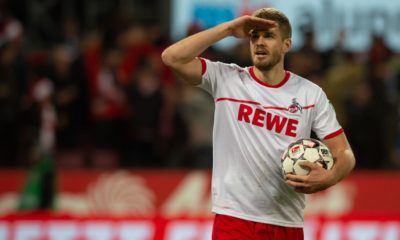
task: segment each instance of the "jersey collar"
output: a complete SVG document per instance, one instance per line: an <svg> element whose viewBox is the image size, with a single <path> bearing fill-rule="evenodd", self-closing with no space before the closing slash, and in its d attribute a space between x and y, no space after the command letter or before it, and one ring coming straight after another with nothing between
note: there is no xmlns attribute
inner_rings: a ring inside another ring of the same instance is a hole
<svg viewBox="0 0 400 240"><path fill-rule="evenodd" d="M278 88L282 86L288 81L290 76L290 72L289 71L285 71L285 75L283 79L277 84L273 85L266 83L258 78L255 73L254 70L254 66L252 66L251 68L250 66L249 72L252 78L258 83L264 86L271 88Z"/></svg>

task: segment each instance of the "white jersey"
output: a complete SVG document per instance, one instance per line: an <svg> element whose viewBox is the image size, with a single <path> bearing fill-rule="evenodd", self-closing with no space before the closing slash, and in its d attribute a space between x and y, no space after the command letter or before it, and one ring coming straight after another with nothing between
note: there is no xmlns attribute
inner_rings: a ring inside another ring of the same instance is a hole
<svg viewBox="0 0 400 240"><path fill-rule="evenodd" d="M315 132L320 139L325 139L339 135L343 131L336 119L336 115L325 94L319 86L299 76L287 71L284 79L277 85L271 86L261 81L255 76L253 67L242 68L234 64L228 64L201 59L203 74L202 83L198 86L209 92L215 100L215 110L213 136L212 208L213 212L258 222L290 227L303 227L303 212L305 205L305 195L296 192L286 184L282 176L280 156L286 147L292 142L298 139L310 137L311 131Z"/></svg>

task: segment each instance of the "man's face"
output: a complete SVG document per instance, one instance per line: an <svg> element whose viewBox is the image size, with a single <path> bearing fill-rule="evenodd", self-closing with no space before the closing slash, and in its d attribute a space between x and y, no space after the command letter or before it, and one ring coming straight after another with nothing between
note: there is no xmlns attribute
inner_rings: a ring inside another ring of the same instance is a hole
<svg viewBox="0 0 400 240"><path fill-rule="evenodd" d="M260 31L254 30L250 35L250 48L252 59L254 66L263 71L267 71L271 69L280 62L290 46L286 42L287 40L290 41L290 39L283 39L281 33L277 27L273 27L266 31Z"/></svg>

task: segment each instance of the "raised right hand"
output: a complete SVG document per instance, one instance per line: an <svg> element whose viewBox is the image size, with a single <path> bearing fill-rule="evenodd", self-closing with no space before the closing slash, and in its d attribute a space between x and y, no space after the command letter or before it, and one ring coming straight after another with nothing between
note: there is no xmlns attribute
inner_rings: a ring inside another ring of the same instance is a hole
<svg viewBox="0 0 400 240"><path fill-rule="evenodd" d="M275 21L263 19L258 17L250 16L241 16L229 22L228 23L227 21L228 27L231 31L231 35L238 38L245 38L249 36L252 30L265 31L269 29L270 28L277 26L277 24Z"/></svg>

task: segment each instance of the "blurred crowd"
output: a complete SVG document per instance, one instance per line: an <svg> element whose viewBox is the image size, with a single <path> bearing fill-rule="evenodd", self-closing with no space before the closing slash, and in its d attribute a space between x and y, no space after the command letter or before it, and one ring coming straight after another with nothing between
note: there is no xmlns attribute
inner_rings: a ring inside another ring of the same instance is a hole
<svg viewBox="0 0 400 240"><path fill-rule="evenodd" d="M210 168L212 163L212 123L214 103L210 96L203 91L189 86L178 79L162 64L160 57L162 50L171 43L157 21L138 21L132 18L116 19L103 26L84 30L77 19L67 18L60 22L57 33L41 36L45 46L28 42L33 31L26 31L24 23L0 6L0 167L27 168L38 159L43 151L51 152L54 160L59 168ZM400 168L400 128L398 124L400 87L400 55L389 50L381 38L376 36L370 49L365 52L350 52L343 49L340 37L335 48L324 52L314 49L313 32L307 32L304 46L289 53L286 60L287 69L316 83L324 89L336 110L339 120L346 132L356 155L358 169L387 169ZM211 47L202 56L210 59L236 63L242 66L251 65L247 42L240 42L231 49L223 51ZM188 35L201 30L194 24L188 30Z"/></svg>

